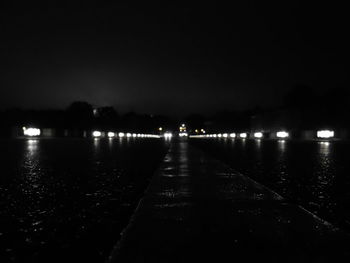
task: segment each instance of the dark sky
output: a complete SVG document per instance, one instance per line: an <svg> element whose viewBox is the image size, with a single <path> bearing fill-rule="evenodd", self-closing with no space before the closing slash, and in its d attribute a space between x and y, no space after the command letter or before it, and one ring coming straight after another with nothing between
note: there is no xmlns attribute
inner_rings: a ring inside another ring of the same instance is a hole
<svg viewBox="0 0 350 263"><path fill-rule="evenodd" d="M185 5L164 3L159 5L140 4L129 0L127 4L102 4L103 1L89 2L79 5L68 4L63 6L61 1L56 5L49 5L21 5L18 1L12 6L1 6L1 16L0 67L1 87L0 108L19 106L27 108L63 108L75 100L83 100L99 106L112 105L119 111L133 110L148 113L160 113L181 115L191 113L208 113L226 109L246 109L256 106L272 106L280 104L285 93L295 85L309 85L320 91L327 88L348 85L348 72L346 68L349 61L348 20L347 8L332 1L308 3L304 1L239 1L244 3L224 6L211 1L207 4Z"/></svg>

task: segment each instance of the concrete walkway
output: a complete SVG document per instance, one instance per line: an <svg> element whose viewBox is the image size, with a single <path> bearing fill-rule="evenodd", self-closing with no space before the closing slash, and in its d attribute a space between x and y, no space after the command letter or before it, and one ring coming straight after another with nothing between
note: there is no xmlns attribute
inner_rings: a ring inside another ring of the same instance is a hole
<svg viewBox="0 0 350 263"><path fill-rule="evenodd" d="M109 260L111 262L255 262L259 261L268 262L349 262L343 260L349 259L350 244L348 236L339 230L298 206L288 203L279 195L245 176L238 174L222 163L209 157L202 152L193 148L185 141L174 141L159 170L152 179L151 183Z"/></svg>

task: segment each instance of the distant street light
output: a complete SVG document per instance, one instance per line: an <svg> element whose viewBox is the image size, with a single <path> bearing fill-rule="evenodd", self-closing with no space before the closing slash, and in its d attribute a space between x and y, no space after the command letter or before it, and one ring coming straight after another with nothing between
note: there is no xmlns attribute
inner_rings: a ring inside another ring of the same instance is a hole
<svg viewBox="0 0 350 263"><path fill-rule="evenodd" d="M276 133L276 136L279 138L285 138L289 137L289 133L284 131L280 131Z"/></svg>
<svg viewBox="0 0 350 263"><path fill-rule="evenodd" d="M333 138L334 136L334 131L330 130L319 130L321 131L317 131L317 137L320 138Z"/></svg>

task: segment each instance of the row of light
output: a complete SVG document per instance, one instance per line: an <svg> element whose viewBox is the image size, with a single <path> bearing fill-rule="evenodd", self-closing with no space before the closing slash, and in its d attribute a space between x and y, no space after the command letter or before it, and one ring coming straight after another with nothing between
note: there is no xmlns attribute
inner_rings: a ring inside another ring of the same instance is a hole
<svg viewBox="0 0 350 263"><path fill-rule="evenodd" d="M229 133L222 133L224 134L218 133L220 134L216 134L196 135L192 135L189 137L202 137L200 138L207 137L215 137L222 138L220 137L226 138L230 137L233 138L240 137L238 138L243 138L243 139L248 137L248 134L246 133L238 133L240 134L233 133L227 134ZM328 130L319 130L321 131L317 131L317 137L319 138L326 139L333 138L334 136L334 131ZM276 132L276 137L279 138L287 138L290 136L288 132L284 131L278 131L280 132ZM256 132L253 134L254 138L263 138L264 136L262 132Z"/></svg>
<svg viewBox="0 0 350 263"><path fill-rule="evenodd" d="M118 137L122 138L123 137L136 137L159 138L159 135L150 134L146 134L126 133L120 132L117 134L114 132L108 132L107 135L109 138ZM192 137L222 137L226 138L228 137L235 138L237 133L222 133L224 134L218 133L220 134L193 135L189 136ZM23 134L26 136L32 137L36 136L40 136L41 130L37 128L29 128L23 127ZM317 132L317 137L325 139L332 138L334 137L334 131L330 130L321 130ZM289 138L289 133L285 131L280 131L276 133L276 137L281 138ZM93 137L101 137L103 132L99 131L93 131L92 134ZM254 138L263 138L263 132L254 132ZM165 138L172 138L172 133L168 132L163 134ZM247 138L247 133L240 133L237 135L241 138ZM185 132L179 133L179 137L186 137L189 135Z"/></svg>
<svg viewBox="0 0 350 263"><path fill-rule="evenodd" d="M114 132L108 132L107 135L108 138L118 137L121 138L125 137L129 138L133 137L134 138L138 137L145 138L160 138L160 136L159 135L149 134L143 134L129 133L119 132L118 134ZM93 131L92 134L93 137L97 138L102 137L103 133L100 131Z"/></svg>

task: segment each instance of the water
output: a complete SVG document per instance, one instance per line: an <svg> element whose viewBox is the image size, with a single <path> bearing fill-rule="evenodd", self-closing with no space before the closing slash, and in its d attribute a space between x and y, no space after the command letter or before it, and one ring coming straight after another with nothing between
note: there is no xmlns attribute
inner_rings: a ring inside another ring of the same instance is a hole
<svg viewBox="0 0 350 263"><path fill-rule="evenodd" d="M0 182L0 262L103 262L119 238L120 232L126 225L153 173L166 152L167 147L162 140L154 139L129 140L87 139L54 139L26 140L0 140L0 165L1 169Z"/></svg>
<svg viewBox="0 0 350 263"><path fill-rule="evenodd" d="M350 146L349 142L284 141L265 140L197 139L192 139L191 143L227 163L236 170L271 188L285 197L292 202L299 204L321 217L343 228L350 229L350 156L349 152Z"/></svg>

